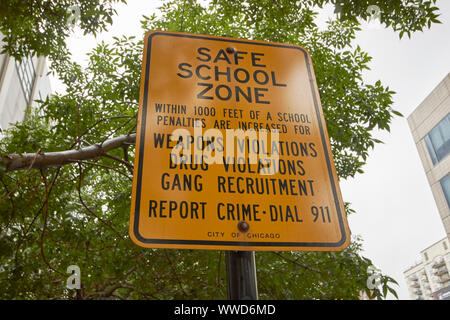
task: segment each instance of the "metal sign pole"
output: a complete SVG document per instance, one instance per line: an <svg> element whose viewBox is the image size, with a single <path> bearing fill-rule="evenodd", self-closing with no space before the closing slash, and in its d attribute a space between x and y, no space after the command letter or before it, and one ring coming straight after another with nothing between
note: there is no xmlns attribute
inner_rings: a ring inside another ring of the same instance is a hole
<svg viewBox="0 0 450 320"><path fill-rule="evenodd" d="M257 282L255 258L255 251L226 251L226 265L227 279L228 299L230 300L258 300ZM244 222L240 222L238 228L242 231L247 231L249 226ZM233 47L229 47L226 51L231 54L236 51ZM228 35L223 36L234 38Z"/></svg>
<svg viewBox="0 0 450 320"><path fill-rule="evenodd" d="M227 277L228 299L233 300L258 300L257 281L255 259L255 251L226 251L226 267Z"/></svg>

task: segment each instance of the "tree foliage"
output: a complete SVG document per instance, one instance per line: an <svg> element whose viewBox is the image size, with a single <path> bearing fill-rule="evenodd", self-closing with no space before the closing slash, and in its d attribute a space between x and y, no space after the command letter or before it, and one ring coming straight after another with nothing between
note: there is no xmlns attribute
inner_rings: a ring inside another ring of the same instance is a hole
<svg viewBox="0 0 450 320"><path fill-rule="evenodd" d="M435 5L436 0L421 1L413 0L367 0L351 1L337 0L333 1L336 6L336 10L341 20L352 21L356 21L358 17L366 21L375 19L379 19L379 22L387 27L391 27L394 31L398 31L400 38L406 33L411 38L411 34L418 31L422 31L426 28L430 28L432 23L441 23L438 19L439 14L437 13L438 9ZM331 1L319 1L325 3Z"/></svg>
<svg viewBox="0 0 450 320"><path fill-rule="evenodd" d="M66 59L52 67L67 87L67 93L56 94L42 102L40 110L32 110L24 122L18 123L8 131L0 144L0 297L4 299L68 298L173 299L226 299L226 283L223 251L145 249L138 247L128 238L131 183L134 159L134 145L128 141L111 150L101 150L101 146L113 138L132 135L135 131L143 44L142 40L124 36L116 39L110 44L101 43L90 53L87 67ZM374 130L388 130L393 116L398 113L392 109L394 92L379 81L370 85L363 80L363 71L369 68L370 56L353 42L360 23L357 19L346 19L346 14L329 22L323 31L316 26L317 7L334 1L295 1L281 0L213 1L208 5L186 0L176 0L162 4L159 16L144 17L142 23L143 31L155 29L230 36L241 38L299 44L311 53L338 173L342 179L361 172L369 151L378 141L373 136ZM388 291L394 294L393 285L397 282L386 275L377 275L382 287L372 291L366 286L374 264L362 255L361 239L354 237L350 246L341 253L297 252L258 252L256 256L260 299L357 299L362 291L379 298L385 297ZM77 151L97 146L99 150L91 159L71 159L71 164L55 162L51 167L36 167L35 163L41 154L69 150ZM395 11L387 13L384 23L395 30L415 31L427 26L429 20L417 20L413 26L401 21L391 22L399 16ZM73 291L66 288L67 268L72 264L81 268L82 289ZM26 154L29 161L21 170L13 170L10 164L14 154ZM391 1L404 11L404 2ZM414 2L427 11L427 2ZM347 4L343 12L357 10ZM376 1L387 6L389 1ZM347 214L352 211L347 205Z"/></svg>
<svg viewBox="0 0 450 320"><path fill-rule="evenodd" d="M9 0L0 2L0 32L4 35L2 53L6 52L18 59L33 53L37 55L50 56L54 61L66 53L66 38L73 30L76 25L86 34L91 34L95 35L99 32L106 30L107 26L112 24L112 16L117 12L113 9L112 4L119 1L125 3L125 0L65 0L53 1Z"/></svg>

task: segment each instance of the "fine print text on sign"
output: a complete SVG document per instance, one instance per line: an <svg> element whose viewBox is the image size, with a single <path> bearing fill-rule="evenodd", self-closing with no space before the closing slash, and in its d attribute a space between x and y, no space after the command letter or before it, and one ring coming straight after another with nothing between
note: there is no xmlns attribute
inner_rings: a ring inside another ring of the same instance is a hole
<svg viewBox="0 0 450 320"><path fill-rule="evenodd" d="M143 247L230 250L282 250L333 251L342 250L348 246L350 235L310 57L306 50L299 46L174 32L150 31L145 36L131 213L130 235L134 242Z"/></svg>

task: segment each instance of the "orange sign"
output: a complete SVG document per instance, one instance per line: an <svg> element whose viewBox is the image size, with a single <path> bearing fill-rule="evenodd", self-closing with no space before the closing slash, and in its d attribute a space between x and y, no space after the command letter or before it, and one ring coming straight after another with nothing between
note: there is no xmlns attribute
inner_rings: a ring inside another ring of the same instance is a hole
<svg viewBox="0 0 450 320"><path fill-rule="evenodd" d="M131 211L130 236L140 246L156 248L235 250L338 251L348 247L350 235L323 115L310 56L304 48L295 45L173 32L151 31L145 35Z"/></svg>

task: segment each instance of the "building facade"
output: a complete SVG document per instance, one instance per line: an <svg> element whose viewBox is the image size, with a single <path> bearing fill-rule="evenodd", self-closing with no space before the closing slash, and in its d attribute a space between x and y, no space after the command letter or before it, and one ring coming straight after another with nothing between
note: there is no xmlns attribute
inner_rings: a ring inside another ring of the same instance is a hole
<svg viewBox="0 0 450 320"><path fill-rule="evenodd" d="M450 122L450 72L413 112L408 118L408 123L437 206L447 236L443 239L425 249L421 253L422 261L403 272L405 277L411 299L441 299L450 300L450 251L449 247L450 227Z"/></svg>
<svg viewBox="0 0 450 320"><path fill-rule="evenodd" d="M34 100L43 100L51 93L50 80L47 74L46 58L31 56L24 58L19 62L7 54L0 54L0 132L8 128L11 123L23 121L26 110L30 107L38 107L40 104ZM0 49L4 43L0 40ZM3 38L0 32L0 39Z"/></svg>
<svg viewBox="0 0 450 320"><path fill-rule="evenodd" d="M449 272L450 268L450 248L449 238L446 237L425 249L421 252L422 261L403 272L407 284L410 297L415 300L450 300L450 276Z"/></svg>
<svg viewBox="0 0 450 320"><path fill-rule="evenodd" d="M450 155L450 72L414 111L408 118L408 122L430 186L441 218L447 235L450 237Z"/></svg>

